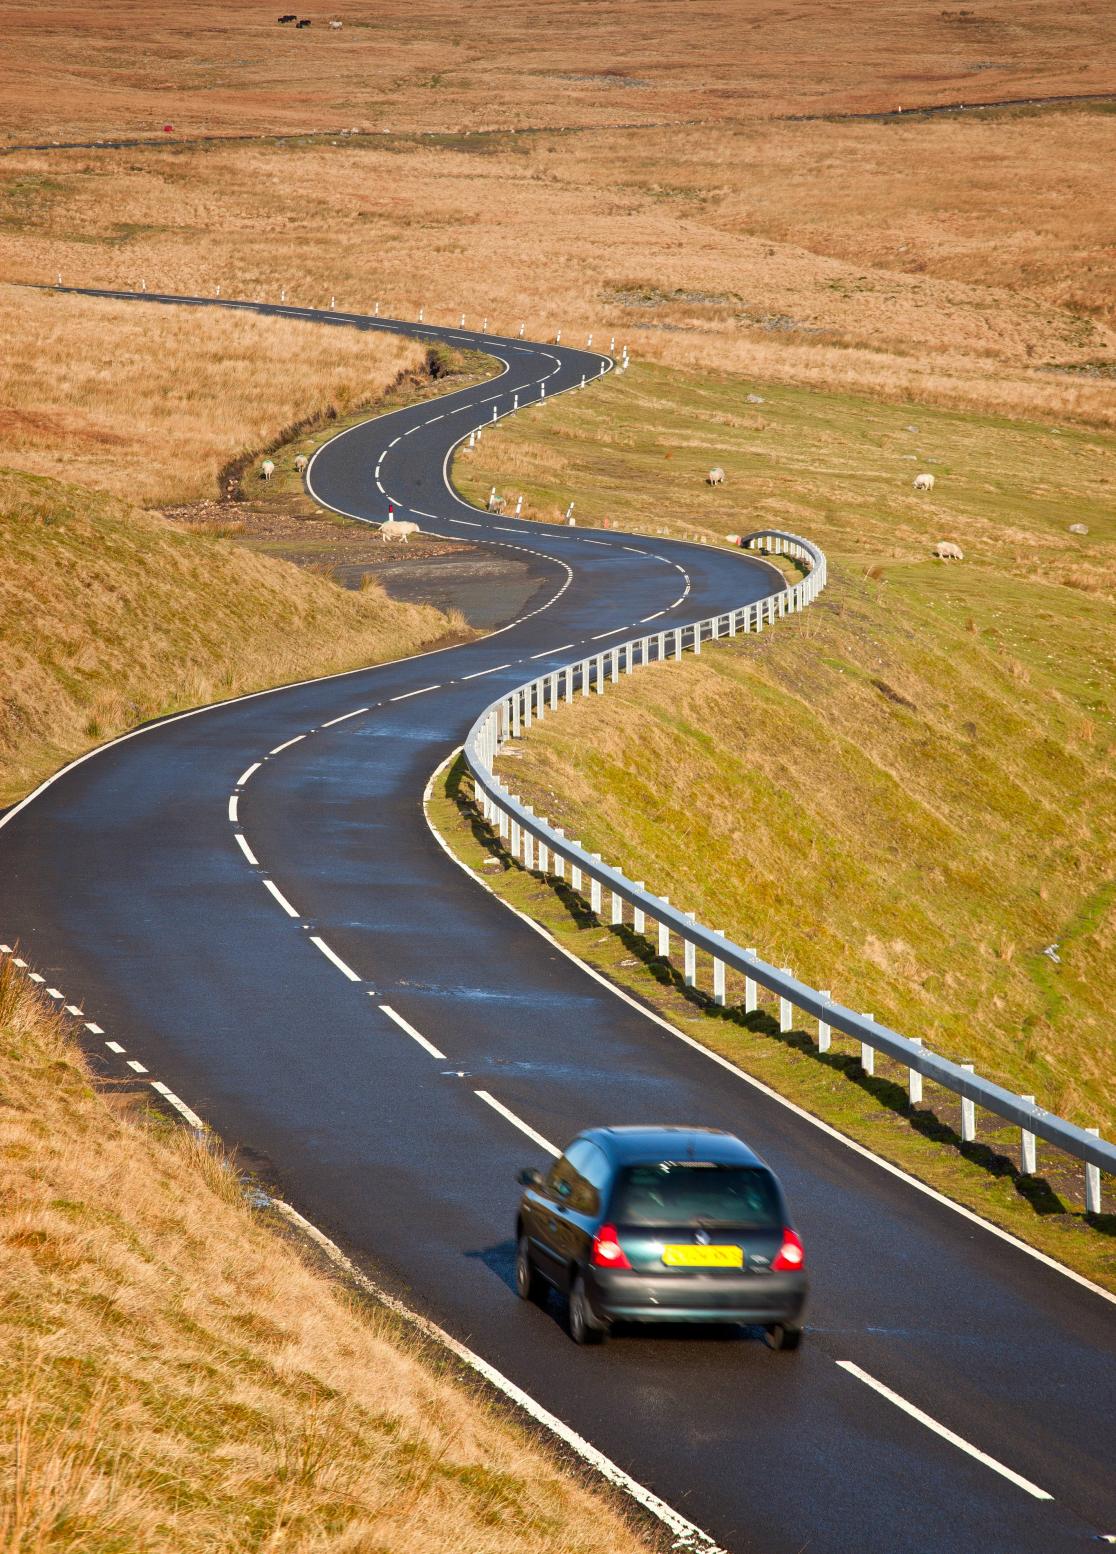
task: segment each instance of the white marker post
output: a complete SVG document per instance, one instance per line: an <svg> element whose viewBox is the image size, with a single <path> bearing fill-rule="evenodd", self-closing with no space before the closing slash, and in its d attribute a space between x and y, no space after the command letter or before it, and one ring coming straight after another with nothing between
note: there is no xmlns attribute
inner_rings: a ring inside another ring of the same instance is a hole
<svg viewBox="0 0 1116 1554"><path fill-rule="evenodd" d="M518 518L521 516L522 511L523 499L522 494L517 498L514 516Z"/></svg>
<svg viewBox="0 0 1116 1554"><path fill-rule="evenodd" d="M423 323L424 319L424 306L420 308L418 314L418 321Z"/></svg>
<svg viewBox="0 0 1116 1554"><path fill-rule="evenodd" d="M523 339L525 330L525 322L520 322L518 333L518 337Z"/></svg>
<svg viewBox="0 0 1116 1554"><path fill-rule="evenodd" d="M1036 1171L1036 1134L1026 1129L1021 1129L1021 1173L1026 1176L1034 1176ZM1033 1107L1035 1103L1035 1096L1024 1094L1021 1098L1024 1103Z"/></svg>

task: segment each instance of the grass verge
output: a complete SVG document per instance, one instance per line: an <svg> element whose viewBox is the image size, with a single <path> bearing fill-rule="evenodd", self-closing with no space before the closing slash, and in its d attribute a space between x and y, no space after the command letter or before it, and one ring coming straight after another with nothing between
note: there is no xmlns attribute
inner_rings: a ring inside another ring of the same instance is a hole
<svg viewBox="0 0 1116 1554"><path fill-rule="evenodd" d="M609 1503L562 1472L541 1447L452 1374L448 1361L384 1311L339 1288L244 1200L244 1181L221 1154L124 1091L98 1090L65 1027L4 960L0 970L0 1371L7 1428L0 1439L0 1540L6 1550L202 1554L216 1548L235 1554L287 1548L396 1554L632 1554L648 1546Z"/></svg>

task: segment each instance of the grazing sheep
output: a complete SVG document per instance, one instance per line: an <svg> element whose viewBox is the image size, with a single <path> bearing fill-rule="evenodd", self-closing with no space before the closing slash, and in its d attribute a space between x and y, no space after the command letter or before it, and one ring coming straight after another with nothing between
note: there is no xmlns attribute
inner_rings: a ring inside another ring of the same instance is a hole
<svg viewBox="0 0 1116 1554"><path fill-rule="evenodd" d="M917 475L913 482L913 486L916 491L932 491L935 485L935 478L933 474L924 472Z"/></svg>
<svg viewBox="0 0 1116 1554"><path fill-rule="evenodd" d="M294 460L294 467L297 473L301 474L306 470L308 463L307 457L303 454L297 454Z"/></svg>
<svg viewBox="0 0 1116 1554"><path fill-rule="evenodd" d="M755 405L761 405L765 403L764 397L754 393L749 393L746 397L746 402Z"/></svg>
<svg viewBox="0 0 1116 1554"><path fill-rule="evenodd" d="M275 463L270 459L265 459L262 463L260 469L260 478L265 481L270 481L275 471Z"/></svg>
<svg viewBox="0 0 1116 1554"><path fill-rule="evenodd" d="M383 522L380 527L380 536L383 543L392 540L400 540L404 543L409 543L409 536L420 532L419 527L415 522L403 521L392 518Z"/></svg>
<svg viewBox="0 0 1116 1554"><path fill-rule="evenodd" d="M1069 526L1068 531L1072 534L1083 536L1088 534L1089 530L1087 525L1080 523L1074 523Z"/></svg>
<svg viewBox="0 0 1116 1554"><path fill-rule="evenodd" d="M487 503L487 512L501 515L504 511L505 503L505 498L497 496L496 489L494 486L490 491Z"/></svg>
<svg viewBox="0 0 1116 1554"><path fill-rule="evenodd" d="M724 470L719 467L714 467L708 473L706 478L707 482L710 486L718 486L724 484L725 480Z"/></svg>
<svg viewBox="0 0 1116 1554"><path fill-rule="evenodd" d="M331 19L329 23L330 30L340 30L343 25L342 21L337 19Z"/></svg>
<svg viewBox="0 0 1116 1554"><path fill-rule="evenodd" d="M933 549L933 554L935 558L945 561L955 560L960 561L964 559L963 552L959 546L952 542L942 541L936 544Z"/></svg>

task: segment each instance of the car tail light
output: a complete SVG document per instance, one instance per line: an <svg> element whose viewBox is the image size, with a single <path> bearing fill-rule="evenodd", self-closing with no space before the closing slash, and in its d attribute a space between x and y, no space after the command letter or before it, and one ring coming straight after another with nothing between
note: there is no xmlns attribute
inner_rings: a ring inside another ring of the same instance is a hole
<svg viewBox="0 0 1116 1554"><path fill-rule="evenodd" d="M616 1229L610 1225L601 1225L594 1237L591 1255L591 1262L594 1267L617 1269L631 1269L631 1264L620 1243Z"/></svg>
<svg viewBox="0 0 1116 1554"><path fill-rule="evenodd" d="M795 1231L789 1227L785 1227L783 1233L783 1241L779 1252L771 1264L772 1271L798 1271L803 1268L805 1259L802 1241Z"/></svg>

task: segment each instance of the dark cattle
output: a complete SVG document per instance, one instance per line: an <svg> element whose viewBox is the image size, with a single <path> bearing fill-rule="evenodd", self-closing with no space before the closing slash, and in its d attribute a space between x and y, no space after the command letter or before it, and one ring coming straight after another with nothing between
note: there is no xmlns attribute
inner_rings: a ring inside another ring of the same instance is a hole
<svg viewBox="0 0 1116 1554"><path fill-rule="evenodd" d="M296 24L297 28L301 29L310 27L312 24L312 19L299 19Z"/></svg>
<svg viewBox="0 0 1116 1554"><path fill-rule="evenodd" d="M292 13L278 17L278 24L283 25L296 21L296 15Z"/></svg>

